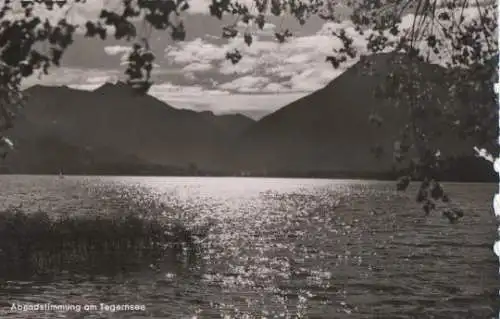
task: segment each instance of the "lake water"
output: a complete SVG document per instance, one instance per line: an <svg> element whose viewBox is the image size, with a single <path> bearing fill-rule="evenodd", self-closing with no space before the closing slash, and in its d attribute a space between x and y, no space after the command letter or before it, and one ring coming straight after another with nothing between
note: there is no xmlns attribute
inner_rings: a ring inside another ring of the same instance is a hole
<svg viewBox="0 0 500 319"><path fill-rule="evenodd" d="M303 179L95 177L0 176L0 208L22 204L24 210L67 211L84 214L116 210L125 199L119 194L126 193L163 202L188 225L211 225L207 236L201 243L201 257L188 267L183 263L172 263L165 269L147 269L127 276L75 278L62 275L49 281L13 281L0 283L0 318L357 318L498 318L498 261L492 250L496 234L496 222L492 208L492 198L497 189L495 184L444 184L454 203L464 209L466 216L457 224L451 224L437 213L426 217L414 200L415 186L406 193L396 193L391 182ZM98 304L143 304L147 309L143 312L42 312L35 314L8 311L11 303Z"/></svg>

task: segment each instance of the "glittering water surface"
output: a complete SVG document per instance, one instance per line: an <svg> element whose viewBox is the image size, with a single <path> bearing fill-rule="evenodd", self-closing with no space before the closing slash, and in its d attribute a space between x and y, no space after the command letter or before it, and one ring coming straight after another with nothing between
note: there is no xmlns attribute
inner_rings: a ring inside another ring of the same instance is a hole
<svg viewBox="0 0 500 319"><path fill-rule="evenodd" d="M6 312L11 302L73 304L118 304L129 303L146 305L146 312L38 313L37 318L468 318L491 318L497 316L498 263L492 251L496 226L491 202L497 186L490 184L446 184L446 188L455 204L463 208L466 215L460 223L452 225L438 214L425 217L414 200L415 188L405 193L394 192L394 183L366 181L230 178L71 177L0 176L0 206L23 205L24 209L79 212L84 214L116 209L124 198L118 194L132 190L139 195L162 201L188 225L210 225L208 236L202 241L200 258L190 263L172 263L161 269L149 269L126 276L79 278L61 276L48 282L7 282L0 286L0 307L5 308L1 318L34 318L34 314ZM102 189L113 189L115 195L103 195Z"/></svg>

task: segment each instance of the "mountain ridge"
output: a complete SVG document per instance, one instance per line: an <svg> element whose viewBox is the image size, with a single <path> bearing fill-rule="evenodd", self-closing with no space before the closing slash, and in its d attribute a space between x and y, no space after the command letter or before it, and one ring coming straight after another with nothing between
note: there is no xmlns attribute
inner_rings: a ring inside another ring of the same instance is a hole
<svg viewBox="0 0 500 319"><path fill-rule="evenodd" d="M95 150L90 153L83 151L84 157L92 157L95 163L114 155L117 165L121 158L135 168L129 174L134 174L141 165L166 174L172 170L162 170L161 167L190 168L186 171L218 175L239 174L293 176L322 175L347 177L368 176L388 176L395 171L392 155L392 144L409 116L407 104L395 108L394 102L376 97L373 93L383 78L391 72L404 72L390 55L376 55L362 60L321 89L297 100L257 121L252 120L243 115L216 115L208 111L199 112L176 108L151 96L137 94L123 82L106 83L92 91L79 90L68 87L46 87L37 85L25 90L31 97L23 115L12 132L13 139L59 138L62 149L75 148ZM418 62L415 67L422 71L421 83L431 83L436 87L430 91L429 104L446 95L441 67ZM471 156L472 144L460 140L452 133L444 132L444 152L454 156ZM370 123L369 116L374 113L380 114L384 124L377 128ZM384 152L375 157L372 148L379 143ZM22 162L22 156L16 155L16 160Z"/></svg>
<svg viewBox="0 0 500 319"><path fill-rule="evenodd" d="M147 164L184 167L193 164L200 167L211 165L217 167L219 150L224 147L228 136L234 135L254 121L241 115L220 117L206 113L177 109L150 96L137 95L128 86L108 84L95 91L86 91L65 87L47 87L39 85L26 89L28 101L20 117L16 121L14 128L8 133L15 142L21 137L30 135L35 139L40 135L59 136L61 142L78 147L107 148L115 151L122 156L134 156Z"/></svg>
<svg viewBox="0 0 500 319"><path fill-rule="evenodd" d="M381 54L368 57L354 65L321 89L297 100L254 123L244 132L238 148L238 165L252 171L273 171L277 169L292 171L326 170L331 171L365 171L369 168L375 171L393 171L393 144L409 119L409 105L405 103L396 107L394 101L374 96L378 86L389 73L406 72L407 65L397 66L396 59L405 57L386 54ZM427 98L429 103L439 103L439 99L446 98L448 93L446 83L448 75L442 67L417 61L414 66L420 75L416 80L420 83L430 83L430 88ZM471 156L473 151L471 142L460 140L457 133L445 130L440 141L443 154ZM383 122L380 128L370 124L369 119L372 114L381 115ZM377 159L372 152L373 148L380 146L384 151Z"/></svg>

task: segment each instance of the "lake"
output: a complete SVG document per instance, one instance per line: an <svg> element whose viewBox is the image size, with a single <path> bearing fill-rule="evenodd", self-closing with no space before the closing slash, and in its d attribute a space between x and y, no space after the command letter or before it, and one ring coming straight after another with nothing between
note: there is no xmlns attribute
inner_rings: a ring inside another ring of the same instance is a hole
<svg viewBox="0 0 500 319"><path fill-rule="evenodd" d="M491 200L497 189L496 184L468 184L450 183L444 185L454 204L462 208L466 216L458 223L451 224L436 211L427 218L415 200L416 184L404 193L395 192L395 183L372 181L306 179L149 177L98 177L0 176L0 210L12 205L22 205L24 211L42 210L54 213L92 214L119 210L123 201L130 200L130 193L143 201L147 198L161 202L187 226L208 225L206 237L200 242L200 257L191 262L171 262L161 269L149 267L133 273L114 276L73 276L65 272L49 280L24 280L0 281L0 318L165 318L477 318L498 318L498 261L492 249L496 234L496 223ZM145 306L145 311L41 312L35 314L9 310L12 303L29 304L136 304Z"/></svg>

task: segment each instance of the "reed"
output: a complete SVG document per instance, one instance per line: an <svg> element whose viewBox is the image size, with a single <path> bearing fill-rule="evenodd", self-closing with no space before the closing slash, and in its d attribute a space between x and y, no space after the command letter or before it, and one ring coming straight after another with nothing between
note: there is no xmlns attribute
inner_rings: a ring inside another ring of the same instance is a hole
<svg viewBox="0 0 500 319"><path fill-rule="evenodd" d="M0 278L5 279L20 275L34 276L56 274L65 271L83 273L113 273L132 270L153 263L166 256L171 259L187 251L196 252L196 236L179 222L163 220L157 216L131 212L120 214L98 215L78 215L62 214L55 216L43 211L28 213L19 208L13 207L0 213Z"/></svg>

